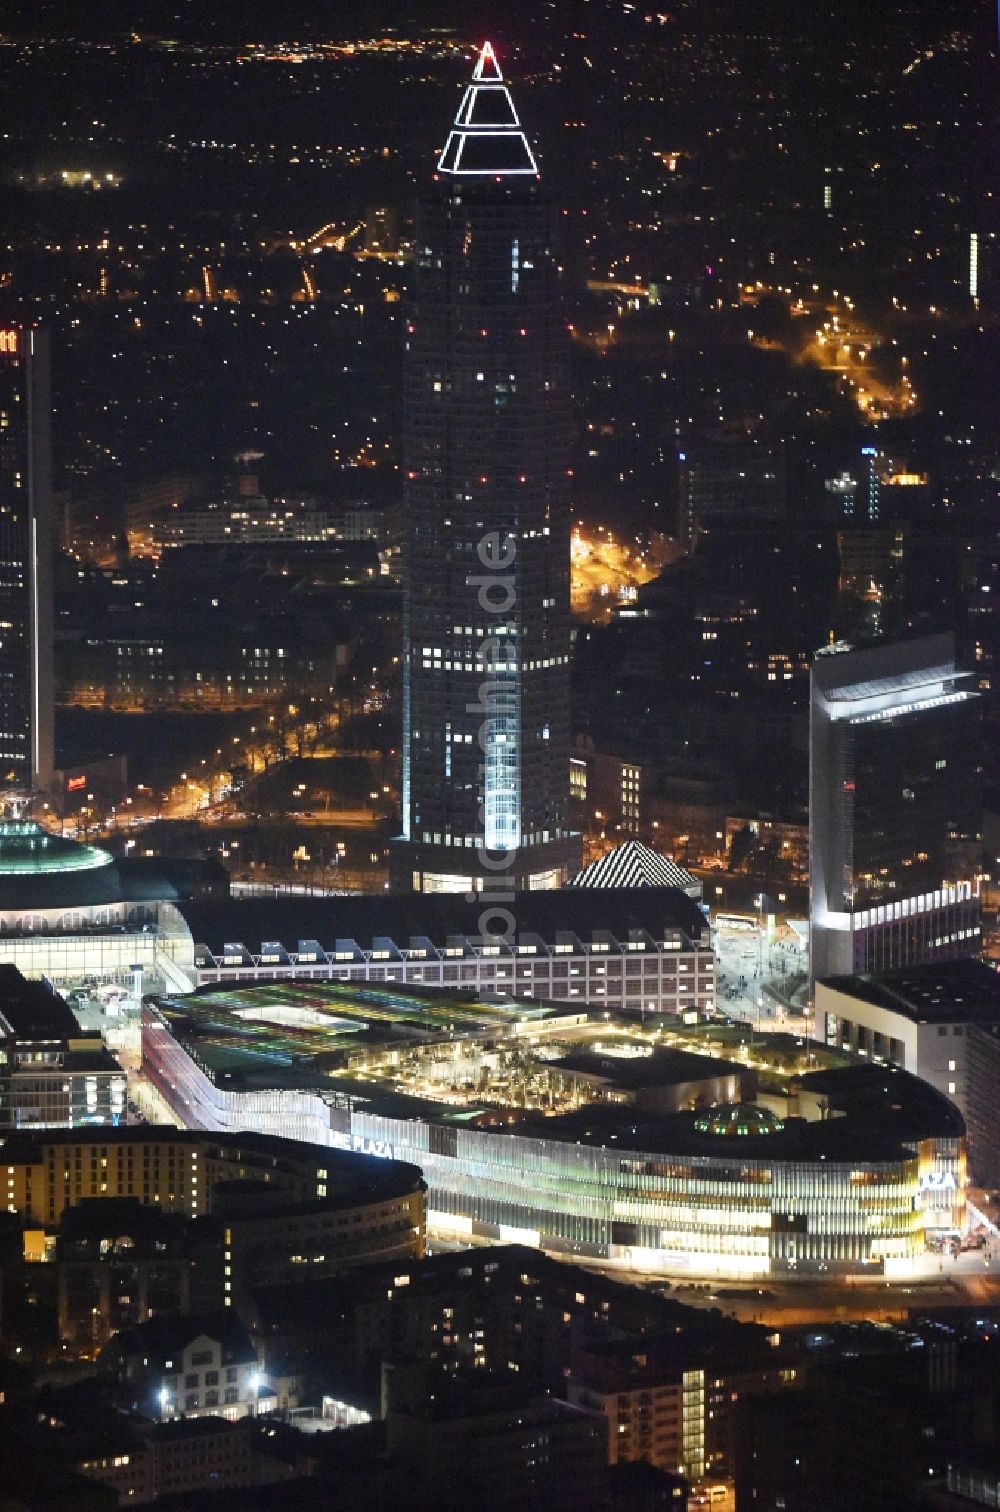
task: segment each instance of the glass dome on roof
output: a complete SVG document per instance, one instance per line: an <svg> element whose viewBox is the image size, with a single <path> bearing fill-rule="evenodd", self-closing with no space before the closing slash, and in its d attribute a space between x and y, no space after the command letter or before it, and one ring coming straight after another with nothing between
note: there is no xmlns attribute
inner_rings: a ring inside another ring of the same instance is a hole
<svg viewBox="0 0 1000 1512"><path fill-rule="evenodd" d="M783 1122L766 1108L757 1103L746 1102L742 1103L721 1103L713 1106L695 1120L695 1127L699 1132L714 1135L756 1137L780 1132L784 1126Z"/></svg>
<svg viewBox="0 0 1000 1512"><path fill-rule="evenodd" d="M105 850L50 833L32 819L0 819L0 875L21 874L38 874L92 870L111 865L114 858Z"/></svg>

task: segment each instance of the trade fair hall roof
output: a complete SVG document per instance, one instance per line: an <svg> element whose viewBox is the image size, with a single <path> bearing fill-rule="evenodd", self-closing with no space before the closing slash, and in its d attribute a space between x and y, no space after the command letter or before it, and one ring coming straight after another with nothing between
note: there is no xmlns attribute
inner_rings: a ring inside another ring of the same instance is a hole
<svg viewBox="0 0 1000 1512"><path fill-rule="evenodd" d="M479 938L486 901L466 902L463 894L416 894L401 895L361 894L315 898L288 896L261 899L201 898L181 901L178 906L196 944L221 957L230 942L240 942L254 955L264 942L279 942L287 951L297 951L301 941L316 941L323 950L335 950L338 940L352 940L367 949L375 939L388 939L405 949L413 939L428 940L442 947L450 937ZM680 930L691 940L699 941L707 923L696 903L675 887L611 888L520 891L505 905L515 922L516 937L536 936L549 943L560 933L570 933L587 942L595 933L606 932L618 940L628 940L633 931L661 939L665 930Z"/></svg>
<svg viewBox="0 0 1000 1512"><path fill-rule="evenodd" d="M26 913L35 910L84 908L126 901L175 900L211 882L218 885L224 874L218 864L156 857L116 861L108 851L50 832L34 820L0 819L0 912Z"/></svg>

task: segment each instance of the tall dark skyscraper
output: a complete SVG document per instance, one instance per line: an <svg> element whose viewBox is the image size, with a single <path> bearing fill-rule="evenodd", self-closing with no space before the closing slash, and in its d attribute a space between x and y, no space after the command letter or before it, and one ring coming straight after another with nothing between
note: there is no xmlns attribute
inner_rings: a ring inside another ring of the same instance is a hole
<svg viewBox="0 0 1000 1512"><path fill-rule="evenodd" d="M813 976L872 971L973 954L979 947L979 881L981 834L979 701L974 678L956 667L954 635L942 634L904 641L830 647L817 654L811 676L810 776L810 841L811 947Z"/></svg>
<svg viewBox="0 0 1000 1512"><path fill-rule="evenodd" d="M51 460L48 335L38 329L17 325L0 327L0 786L25 790L45 788L51 780L53 761L53 676Z"/></svg>
<svg viewBox="0 0 1000 1512"><path fill-rule="evenodd" d="M537 165L491 47L485 44L438 164L433 190L418 208L414 297L407 327L405 386L404 716L402 834L395 847L394 881L403 890L456 891L557 887L579 864L579 839L568 831L569 741L569 397L564 352L567 339L552 251L553 215L541 192Z"/></svg>

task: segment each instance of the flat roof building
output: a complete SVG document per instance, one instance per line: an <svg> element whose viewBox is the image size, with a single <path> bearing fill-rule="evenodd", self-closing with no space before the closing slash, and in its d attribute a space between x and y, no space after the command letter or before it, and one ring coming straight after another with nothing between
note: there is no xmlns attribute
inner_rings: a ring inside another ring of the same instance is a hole
<svg viewBox="0 0 1000 1512"><path fill-rule="evenodd" d="M317 1142L270 1136L248 1127L256 1119L249 1103L242 1130L234 1135L215 1129L146 1125L91 1130L81 1129L10 1134L0 1146L0 1156L6 1169L6 1209L20 1216L25 1226L54 1232L68 1210L91 1200L133 1198L164 1213L193 1218L222 1214L234 1239L225 1248L253 1258L254 1280L289 1279L282 1273L289 1264L295 1277L302 1254L328 1256L332 1270L352 1259L420 1258L424 1241L424 1186L418 1169L404 1162L365 1159L363 1154L320 1148ZM227 1301L235 1287L223 1286Z"/></svg>
<svg viewBox="0 0 1000 1512"><path fill-rule="evenodd" d="M633 1058L589 1052L565 1056L549 1064L565 1078L589 1089L595 1098L605 1091L619 1100L627 1101L643 1112L670 1113L727 1102L754 1101L758 1079L756 1070L731 1061L674 1049L657 1049L652 1056L637 1056Z"/></svg>
<svg viewBox="0 0 1000 1512"><path fill-rule="evenodd" d="M367 982L445 988L625 1010L638 1015L710 1010L715 1004L714 960L706 918L694 900L675 886L575 886L571 889L516 892L509 906L517 927L506 941L482 932L482 905L451 894L354 895L334 898L192 899L159 909L162 951L193 986L288 980Z"/></svg>
<svg viewBox="0 0 1000 1512"><path fill-rule="evenodd" d="M15 966L5 962L0 965L0 1130L77 1128L89 1125L115 1126L125 1118L126 1076L118 1062L106 1049L99 1034L84 1034L70 1008L48 983L26 980Z"/></svg>
<svg viewBox="0 0 1000 1512"><path fill-rule="evenodd" d="M480 1371L474 1379L427 1379L424 1401L415 1391L409 1401L404 1394L398 1408L391 1401L386 1420L386 1451L396 1471L386 1497L389 1507L433 1507L442 1512L464 1512L471 1505L489 1512L505 1512L513 1506L529 1512L572 1512L593 1502L594 1488L604 1485L607 1475L607 1423L599 1414L571 1403L504 1382L484 1381Z"/></svg>
<svg viewBox="0 0 1000 1512"><path fill-rule="evenodd" d="M849 1051L876 1064L897 1066L927 1081L960 1109L967 1122L970 1163L976 1180L986 1186L1000 1183L1000 1130L996 1114L1000 1104L1000 974L982 960L954 960L903 968L886 973L826 978L816 984L817 1027L829 1046Z"/></svg>

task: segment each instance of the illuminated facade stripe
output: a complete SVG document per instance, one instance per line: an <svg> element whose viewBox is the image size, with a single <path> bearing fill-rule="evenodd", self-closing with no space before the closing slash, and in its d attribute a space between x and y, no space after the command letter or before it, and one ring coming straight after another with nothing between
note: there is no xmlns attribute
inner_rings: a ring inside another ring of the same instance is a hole
<svg viewBox="0 0 1000 1512"><path fill-rule="evenodd" d="M17 326L0 331L0 431L5 439L0 455L0 685L0 787L28 790L47 788L52 776L54 723L50 416L48 334L30 327Z"/></svg>
<svg viewBox="0 0 1000 1512"><path fill-rule="evenodd" d="M447 141L437 163L437 172L452 175L501 178L526 175L537 176L538 167L501 72L491 44L486 41L477 59L472 82L466 90Z"/></svg>

